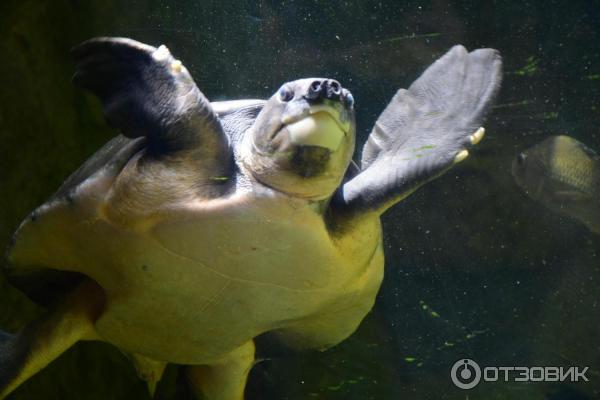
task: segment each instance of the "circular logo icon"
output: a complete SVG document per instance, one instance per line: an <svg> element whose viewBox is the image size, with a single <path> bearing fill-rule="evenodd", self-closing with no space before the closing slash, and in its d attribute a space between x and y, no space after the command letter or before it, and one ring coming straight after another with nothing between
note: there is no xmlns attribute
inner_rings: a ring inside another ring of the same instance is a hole
<svg viewBox="0 0 600 400"><path fill-rule="evenodd" d="M481 376L481 370L478 364L474 361L470 359L460 359L452 366L451 373L451 378L454 385L461 389L472 389L480 382Z"/></svg>

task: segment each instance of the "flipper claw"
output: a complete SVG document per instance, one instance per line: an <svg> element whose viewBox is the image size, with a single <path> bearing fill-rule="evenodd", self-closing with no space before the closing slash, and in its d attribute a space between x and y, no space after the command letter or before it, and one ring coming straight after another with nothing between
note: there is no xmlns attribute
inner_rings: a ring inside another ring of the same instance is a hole
<svg viewBox="0 0 600 400"><path fill-rule="evenodd" d="M161 45L152 53L152 57L157 61L161 62L167 60L171 55L170 51L168 49L165 45Z"/></svg>
<svg viewBox="0 0 600 400"><path fill-rule="evenodd" d="M476 131L476 132L469 137L471 144L474 145L478 144L483 138L485 134L485 128L481 127Z"/></svg>
<svg viewBox="0 0 600 400"><path fill-rule="evenodd" d="M468 157L469 153L468 150L464 149L455 155L454 162L455 164L460 162L464 160Z"/></svg>
<svg viewBox="0 0 600 400"><path fill-rule="evenodd" d="M171 63L171 68L174 73L179 73L182 71L182 67L183 67L182 63L180 60L176 60Z"/></svg>

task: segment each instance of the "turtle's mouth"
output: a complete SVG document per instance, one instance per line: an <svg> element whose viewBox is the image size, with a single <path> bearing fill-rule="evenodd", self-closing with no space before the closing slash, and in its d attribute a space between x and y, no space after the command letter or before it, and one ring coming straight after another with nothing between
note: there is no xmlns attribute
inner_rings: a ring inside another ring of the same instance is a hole
<svg viewBox="0 0 600 400"><path fill-rule="evenodd" d="M286 115L282 118L280 127L274 132L273 137L277 136L281 131L286 130L288 133L292 144L300 146L309 146L325 148L333 152L338 150L350 129L350 123L341 121L338 110L326 105L317 105L303 109L301 113L293 115Z"/></svg>
<svg viewBox="0 0 600 400"><path fill-rule="evenodd" d="M350 130L350 121L342 122L341 119L340 112L336 108L326 104L318 104L303 108L301 112L294 114L287 114L282 117L281 121L283 125L288 125L292 124L312 115L322 113L332 118L338 126L340 130L346 133Z"/></svg>

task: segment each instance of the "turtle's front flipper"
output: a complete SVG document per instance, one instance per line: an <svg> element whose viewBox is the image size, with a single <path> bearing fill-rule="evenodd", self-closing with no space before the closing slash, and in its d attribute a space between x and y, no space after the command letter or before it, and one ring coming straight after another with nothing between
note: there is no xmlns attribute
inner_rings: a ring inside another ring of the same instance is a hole
<svg viewBox="0 0 600 400"><path fill-rule="evenodd" d="M363 149L360 174L345 184L336 195L332 206L340 211L381 213L428 181L440 175L468 155L466 149L480 140L484 130L479 129L499 89L501 80L501 59L497 51L490 49L479 49L469 53L461 46L455 46L426 70L423 74L408 90L400 89L378 119Z"/></svg>
<svg viewBox="0 0 600 400"><path fill-rule="evenodd" d="M200 91L187 70L180 61L175 59L164 45L157 48L124 38L94 38L83 43L72 50L76 64L75 83L91 91L100 98L108 122L113 126L122 130L123 134L129 138L143 136L149 139L149 149L159 155L176 153L182 150L193 150L193 156L202 160L203 166L216 169L215 173L225 176L231 166L231 157L228 140L210 103Z"/></svg>
<svg viewBox="0 0 600 400"><path fill-rule="evenodd" d="M253 340L243 345L220 360L210 365L202 366L188 366L186 372L193 389L197 393L198 397L207 400L244 400L244 391L250 370L254 364L255 346Z"/></svg>
<svg viewBox="0 0 600 400"><path fill-rule="evenodd" d="M18 333L14 335L4 334L0 335L0 399L4 398L22 383L47 365L79 340L95 339L93 324L103 307L104 297L102 290L94 282L86 282L77 288L55 311L40 318L29 324Z"/></svg>

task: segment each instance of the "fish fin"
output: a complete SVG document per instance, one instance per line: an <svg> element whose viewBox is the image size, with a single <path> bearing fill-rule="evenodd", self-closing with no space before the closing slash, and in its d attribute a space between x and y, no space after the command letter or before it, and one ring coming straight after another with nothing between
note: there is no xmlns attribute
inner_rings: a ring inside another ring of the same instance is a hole
<svg viewBox="0 0 600 400"><path fill-rule="evenodd" d="M577 144L583 152L584 152L593 159L600 159L600 155L599 155L592 149L584 144L580 142L577 142Z"/></svg>
<svg viewBox="0 0 600 400"><path fill-rule="evenodd" d="M596 224L586 224L586 225L591 232L595 234L600 235L600 223Z"/></svg>
<svg viewBox="0 0 600 400"><path fill-rule="evenodd" d="M593 198L589 195L578 191L570 191L564 190L566 191L559 191L555 192L555 194L561 201L576 202L589 201Z"/></svg>

